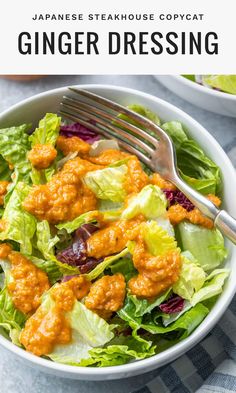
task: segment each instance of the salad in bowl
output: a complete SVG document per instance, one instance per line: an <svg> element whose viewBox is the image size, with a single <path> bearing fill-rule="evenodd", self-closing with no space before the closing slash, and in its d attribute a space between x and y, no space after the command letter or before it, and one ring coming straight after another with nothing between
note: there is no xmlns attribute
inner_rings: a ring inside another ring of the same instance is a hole
<svg viewBox="0 0 236 393"><path fill-rule="evenodd" d="M206 110L225 116L236 117L236 75L155 75L157 80L171 91L188 102Z"/></svg>
<svg viewBox="0 0 236 393"><path fill-rule="evenodd" d="M16 345L37 356L62 364L85 367L100 367L115 366L150 357L167 349L188 337L204 320L217 300L229 275L229 270L223 266L227 253L222 234L175 186L142 164L137 157L121 150L116 140L104 140L93 131L77 123L65 123L56 113L47 113L33 132L29 124L0 129L0 201L1 205L0 236L0 332ZM194 188L206 196L217 206L221 205L222 193L222 183L220 169L204 152L197 142L190 138L180 122L173 121L162 123L157 114L140 105L130 105L131 109L150 119L164 129L172 139L176 147L178 167L183 179Z"/></svg>
<svg viewBox="0 0 236 393"><path fill-rule="evenodd" d="M236 95L236 75L182 75L189 80L197 83L208 88L213 89L217 91L234 95Z"/></svg>

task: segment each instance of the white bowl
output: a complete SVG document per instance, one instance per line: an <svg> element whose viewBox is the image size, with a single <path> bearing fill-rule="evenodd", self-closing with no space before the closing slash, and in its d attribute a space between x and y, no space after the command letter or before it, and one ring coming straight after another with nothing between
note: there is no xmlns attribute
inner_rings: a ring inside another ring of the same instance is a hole
<svg viewBox="0 0 236 393"><path fill-rule="evenodd" d="M4 337L0 336L0 344L16 355L20 356L26 363L48 373L68 378L88 380L105 380L123 378L144 373L164 365L172 361L187 351L201 340L214 326L227 308L236 290L236 271L233 267L236 261L236 248L229 244L227 244L230 254L226 264L233 269L222 294L209 314L197 329L186 339L169 349L159 354L147 359L120 366L114 366L106 368L85 368L59 364L35 356L14 345ZM225 206L232 215L236 216L236 208L234 191L236 188L236 180L235 171L229 159L222 149L212 136L198 123L187 114L166 102L150 95L134 90L126 88L102 85L83 85L82 88L87 89L125 105L135 103L144 105L159 114L163 121L178 120L182 122L189 131L189 134L204 147L207 153L221 168L224 180L225 199L224 197ZM43 117L46 112L56 112L63 95L68 93L67 88L54 89L28 99L14 106L0 115L0 128L27 122L37 123L39 119Z"/></svg>
<svg viewBox="0 0 236 393"><path fill-rule="evenodd" d="M173 92L182 98L197 106L215 113L227 116L236 117L236 95L229 94L212 89L208 88L197 83L187 79L180 75L155 75L155 78L166 87Z"/></svg>

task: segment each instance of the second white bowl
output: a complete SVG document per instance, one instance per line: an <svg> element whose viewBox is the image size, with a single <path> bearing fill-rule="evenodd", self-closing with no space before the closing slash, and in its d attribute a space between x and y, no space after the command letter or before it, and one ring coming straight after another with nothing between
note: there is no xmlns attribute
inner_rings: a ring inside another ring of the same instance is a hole
<svg viewBox="0 0 236 393"><path fill-rule="evenodd" d="M236 117L236 95L225 93L212 89L208 88L197 83L189 80L180 75L155 75L155 78L166 87L173 92L185 100L203 109L208 110L215 113L227 116Z"/></svg>

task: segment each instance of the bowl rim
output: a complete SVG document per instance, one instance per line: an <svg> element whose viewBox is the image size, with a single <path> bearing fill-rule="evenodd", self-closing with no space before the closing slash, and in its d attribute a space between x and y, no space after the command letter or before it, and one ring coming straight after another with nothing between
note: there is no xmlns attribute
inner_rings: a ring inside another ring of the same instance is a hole
<svg viewBox="0 0 236 393"><path fill-rule="evenodd" d="M122 365L112 366L102 368L74 366L57 363L34 355L17 346L0 334L0 344L7 349L17 355L29 362L37 365L46 372L63 372L62 376L74 377L79 376L83 379L94 379L109 375L109 379L118 379L126 376L139 374L142 372L147 372L173 361L184 353L189 350L206 336L219 320L229 305L236 291L236 287L231 286L228 291L224 290L217 302L203 321L194 331L190 336L177 344L160 353L148 358ZM183 117L194 126L198 129L199 133L202 134L206 141L214 146L214 148L221 156L221 158L229 173L229 176L235 176L235 170L230 160L220 145L216 140L204 127L188 114L174 105L160 98L138 90L120 86L105 84L79 84L74 87L95 91L101 89L109 92L116 91L123 93L129 93L154 102L161 105L171 112ZM53 94L59 94L63 95L69 86L62 87L48 90L25 99L5 110L0 115L0 120L22 106L47 96L53 96Z"/></svg>
<svg viewBox="0 0 236 393"><path fill-rule="evenodd" d="M206 86L198 84L199 83L190 80L181 75L167 75L170 77L177 80L179 82L186 85L187 87L194 88L200 92L203 93L208 94L212 96L220 98L220 97L226 99L230 101L236 101L236 95L216 90L217 89L211 89L206 87Z"/></svg>

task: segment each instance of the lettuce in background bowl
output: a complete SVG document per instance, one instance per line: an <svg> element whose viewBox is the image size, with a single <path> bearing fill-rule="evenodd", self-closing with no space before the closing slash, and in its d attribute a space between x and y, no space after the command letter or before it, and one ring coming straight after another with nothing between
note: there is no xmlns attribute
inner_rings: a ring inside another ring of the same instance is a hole
<svg viewBox="0 0 236 393"><path fill-rule="evenodd" d="M222 115L236 117L236 95L233 93L235 88L231 80L230 82L221 75L216 76L212 75L203 75L206 82L211 84L212 88L206 87L206 86L195 82L193 75L187 75L187 77L180 75L155 75L156 79L171 91L185 100L203 109ZM225 88L228 92L224 92ZM219 90L221 87L222 91Z"/></svg>

